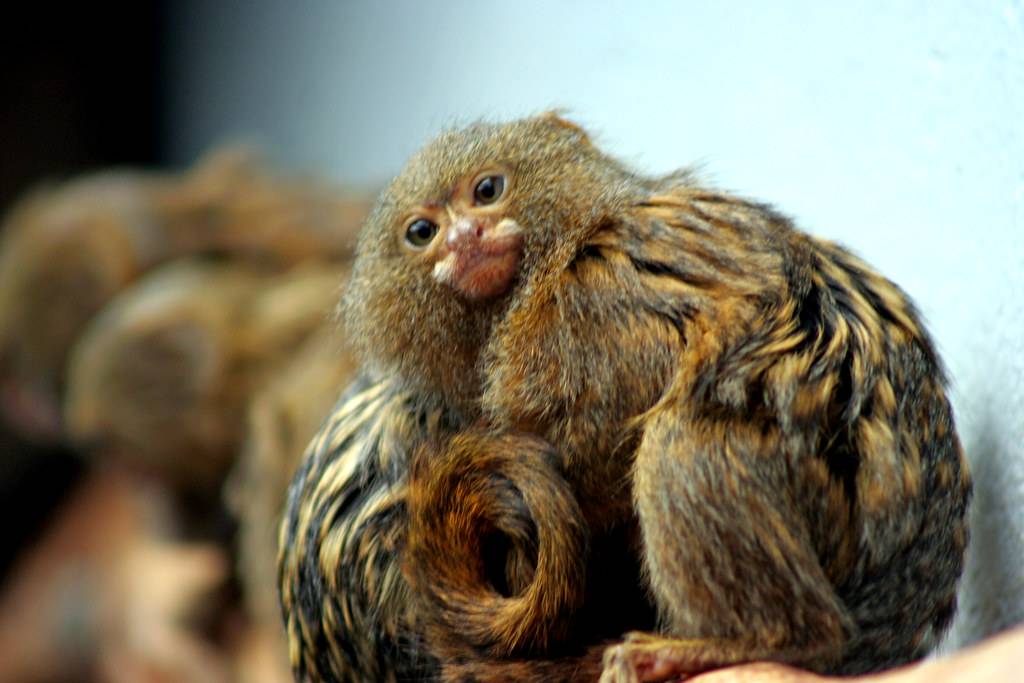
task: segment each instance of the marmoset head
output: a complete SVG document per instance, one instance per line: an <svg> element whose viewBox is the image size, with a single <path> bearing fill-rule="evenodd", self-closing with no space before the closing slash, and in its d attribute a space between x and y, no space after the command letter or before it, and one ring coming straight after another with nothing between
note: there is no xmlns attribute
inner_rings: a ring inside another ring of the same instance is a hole
<svg viewBox="0 0 1024 683"><path fill-rule="evenodd" d="M458 393L477 394L481 370L475 366L495 318L535 274L568 262L586 236L615 216L635 193L636 177L598 150L581 128L551 113L506 124L478 123L442 134L415 155L379 198L361 233L353 277L342 306L347 324L367 360L384 372L396 371L411 382Z"/></svg>

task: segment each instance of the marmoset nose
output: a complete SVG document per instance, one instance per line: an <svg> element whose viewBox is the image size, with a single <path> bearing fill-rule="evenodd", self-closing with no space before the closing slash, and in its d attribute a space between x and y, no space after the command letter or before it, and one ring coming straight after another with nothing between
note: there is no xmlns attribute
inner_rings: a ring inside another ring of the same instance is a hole
<svg viewBox="0 0 1024 683"><path fill-rule="evenodd" d="M451 248L464 247L478 242L482 239L484 232L484 227L481 221L463 216L457 218L450 227L446 239L447 245Z"/></svg>

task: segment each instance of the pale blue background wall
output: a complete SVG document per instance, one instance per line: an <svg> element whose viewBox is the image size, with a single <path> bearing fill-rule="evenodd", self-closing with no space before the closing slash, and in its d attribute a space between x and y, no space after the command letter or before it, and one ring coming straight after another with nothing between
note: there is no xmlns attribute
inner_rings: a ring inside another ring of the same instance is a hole
<svg viewBox="0 0 1024 683"><path fill-rule="evenodd" d="M363 185L385 181L423 140L448 123L482 116L506 118L559 105L596 133L600 143L642 168L656 173L698 160L721 186L777 204L813 233L845 242L910 291L929 321L955 381L955 403L977 480L972 553L953 644L967 642L1024 618L1024 4L1019 0L979 2L791 2L614 2L196 2L179 4L171 44L168 138L172 157L183 163L218 141L240 137L262 143L277 160Z"/></svg>

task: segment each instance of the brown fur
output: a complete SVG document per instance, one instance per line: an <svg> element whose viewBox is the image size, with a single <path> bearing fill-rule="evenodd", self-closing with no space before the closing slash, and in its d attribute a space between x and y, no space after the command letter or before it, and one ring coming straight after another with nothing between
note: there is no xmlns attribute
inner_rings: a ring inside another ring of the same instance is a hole
<svg viewBox="0 0 1024 683"><path fill-rule="evenodd" d="M225 499L238 524L236 539L238 555L238 571L248 612L275 637L275 642L283 642L276 577L277 531L288 487L310 440L330 413L338 398L338 388L352 381L357 365L351 355L339 351L344 348L343 336L327 320L297 348L280 351L289 357L284 366L274 371L266 385L255 391L246 405L245 435L241 449L225 485ZM285 646L273 650L284 662L286 671Z"/></svg>
<svg viewBox="0 0 1024 683"><path fill-rule="evenodd" d="M414 157L377 204L362 235L344 311L373 373L392 378L415 395L450 412L454 432L476 422L501 445L477 453L481 474L493 466L495 452L551 463L577 499L579 519L567 508L568 529L586 528L591 543L639 518L646 582L661 615L660 635L635 635L604 653L606 680L656 680L753 659L773 659L821 671L852 673L879 669L919 658L950 621L963 559L970 480L955 432L940 363L915 311L902 292L845 250L799 232L770 207L701 187L687 172L660 179L643 178L601 153L578 128L549 115L502 125L479 124L445 134ZM588 677L598 668L599 642L565 643L560 636L586 621L589 588L606 567L590 554L584 584L533 591L554 579L543 571L577 555L576 531L545 544L545 500L512 464L495 471L517 488L536 526L537 562L524 549L522 509L512 506L504 586L470 559L484 547L474 528L504 528L489 508L507 495L503 486L486 495L456 484L471 458L460 446L428 449L412 483L406 570L420 600L423 626L447 680L544 680ZM446 202L453 188L494 162L509 168L513 186L501 209L526 229L520 274L508 294L476 304L461 299L431 277L430 266L406 254L396 234L410 209ZM461 605L480 594L495 602L493 629ZM516 601L528 621L508 630L500 600ZM299 638L292 645L303 652L327 645ZM636 627L632 616L611 620L623 630ZM459 518L460 504L488 524ZM517 446L517 431L533 434Z"/></svg>
<svg viewBox="0 0 1024 683"><path fill-rule="evenodd" d="M412 450L437 437L448 419L444 412L391 382L372 383L359 379L342 397L307 452L290 489L280 533L278 569L290 661L297 680L351 682L416 680L431 676L437 665L424 647L409 588L402 575L399 559L407 523L407 479Z"/></svg>
<svg viewBox="0 0 1024 683"><path fill-rule="evenodd" d="M246 402L289 360L308 337L329 324L324 310L337 295L337 283L347 269L341 265L309 264L282 273L245 263L181 260L147 273L135 286L119 294L86 328L70 357L64 418L69 441L92 455L117 457L157 472L178 486L208 492L219 485L243 441Z"/></svg>
<svg viewBox="0 0 1024 683"><path fill-rule="evenodd" d="M275 172L245 149L225 148L212 153L194 168L182 174L159 174L130 171L107 171L36 190L15 205L4 218L0 251L0 413L14 428L36 439L60 439L59 402L64 389L69 353L91 319L118 294L155 266L183 257L216 254L285 269L305 262L346 259L351 254L358 226L370 204L363 195L343 194L326 184Z"/></svg>

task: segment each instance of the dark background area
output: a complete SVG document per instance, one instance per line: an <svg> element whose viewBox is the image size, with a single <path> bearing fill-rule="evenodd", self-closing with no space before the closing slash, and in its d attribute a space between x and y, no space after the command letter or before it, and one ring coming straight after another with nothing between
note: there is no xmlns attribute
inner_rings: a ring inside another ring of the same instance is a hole
<svg viewBox="0 0 1024 683"><path fill-rule="evenodd" d="M43 3L21 5L16 16L10 9L0 33L0 209L6 213L14 199L42 181L55 181L96 168L114 165L151 166L161 163L162 110L166 8L165 2L122 3L104 13L88 3L81 6ZM0 423L0 539L0 579L21 547L38 532L55 504L84 470L74 455L61 449L28 446Z"/></svg>

